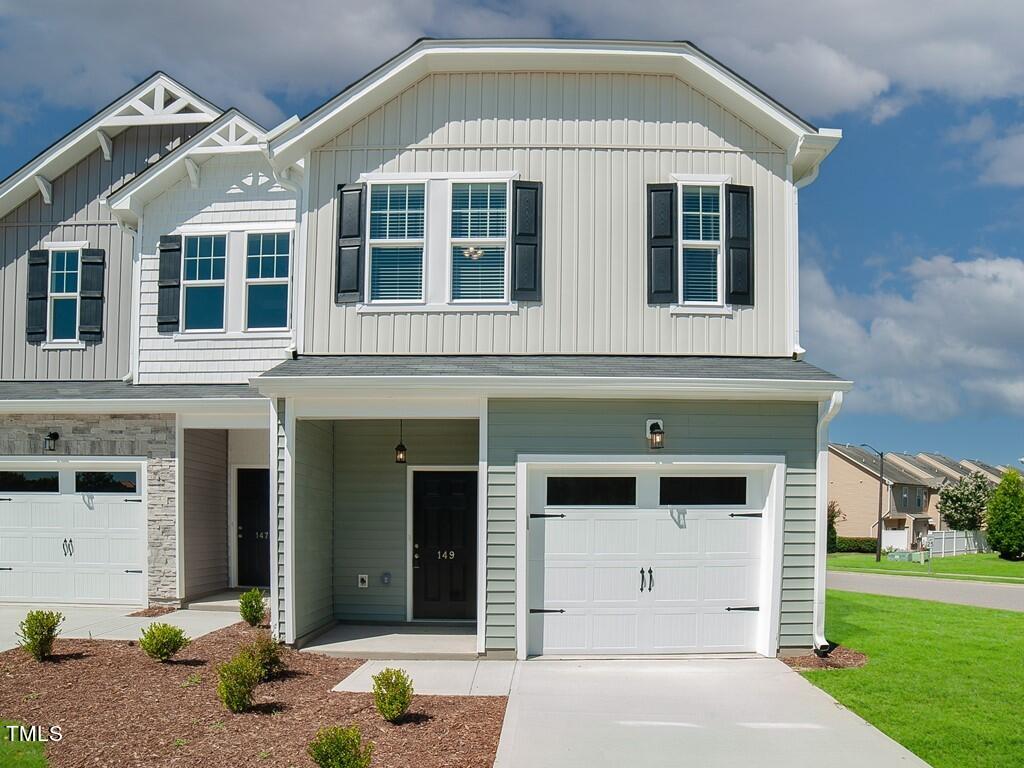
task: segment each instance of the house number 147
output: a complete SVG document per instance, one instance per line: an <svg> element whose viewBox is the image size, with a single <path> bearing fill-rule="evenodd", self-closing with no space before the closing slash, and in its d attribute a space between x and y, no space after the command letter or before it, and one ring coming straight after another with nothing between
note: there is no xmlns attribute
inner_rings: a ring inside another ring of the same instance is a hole
<svg viewBox="0 0 1024 768"><path fill-rule="evenodd" d="M455 552L452 550L439 550L437 553L437 558L441 560L453 560L455 557Z"/></svg>

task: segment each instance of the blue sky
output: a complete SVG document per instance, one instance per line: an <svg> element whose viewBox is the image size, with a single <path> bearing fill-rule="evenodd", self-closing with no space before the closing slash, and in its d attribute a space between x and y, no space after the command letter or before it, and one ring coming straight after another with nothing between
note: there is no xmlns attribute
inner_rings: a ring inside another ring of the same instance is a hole
<svg viewBox="0 0 1024 768"><path fill-rule="evenodd" d="M723 14L718 4L672 0L626 3L607 0L528 0L515 4L461 0L381 0L371 5L323 0L299 0L290 6L293 17L308 22L289 26L274 3L252 2L240 16L236 2L188 0L126 16L116 0L0 2L0 176L4 176L95 110L156 69L163 69L222 106L237 106L268 126L293 113L302 114L420 36L562 36L690 39L819 125L843 128L845 138L825 164L818 180L801 193L801 339L809 360L858 382L833 427L832 438L892 450L932 450L1006 464L1024 455L1024 84L1024 16L1014 2L904 3L782 0L769 6L752 0L738 0Z"/></svg>

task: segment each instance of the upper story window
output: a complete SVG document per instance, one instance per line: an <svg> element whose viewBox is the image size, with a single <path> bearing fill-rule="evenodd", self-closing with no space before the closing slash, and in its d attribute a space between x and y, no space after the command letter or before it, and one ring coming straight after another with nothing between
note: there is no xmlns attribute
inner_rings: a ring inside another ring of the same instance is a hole
<svg viewBox="0 0 1024 768"><path fill-rule="evenodd" d="M380 302L422 302L424 297L425 201L425 184L396 184L372 184L370 192L369 260L370 300Z"/></svg>
<svg viewBox="0 0 1024 768"><path fill-rule="evenodd" d="M918 509L922 509L923 505L924 495L922 489L918 488L916 492L916 505Z"/></svg>
<svg viewBox="0 0 1024 768"><path fill-rule="evenodd" d="M720 185L697 185L683 184L681 191L682 208L681 213L681 243L682 247L681 290L683 304L714 305L722 303L721 294L721 280L723 255L722 240L721 211L722 189Z"/></svg>
<svg viewBox="0 0 1024 768"><path fill-rule="evenodd" d="M290 255L290 234L280 233L251 233L247 234L246 259L246 329L279 329L288 327Z"/></svg>
<svg viewBox="0 0 1024 768"><path fill-rule="evenodd" d="M226 235L203 235L199 236L188 236L184 238L184 265L182 282L184 330L223 330L225 322Z"/></svg>
<svg viewBox="0 0 1024 768"><path fill-rule="evenodd" d="M901 506L906 509L909 505L909 490L905 486L902 490L901 499Z"/></svg>
<svg viewBox="0 0 1024 768"><path fill-rule="evenodd" d="M49 253L49 318L50 340L56 342L72 342L78 340L79 317L79 290L80 250L54 250Z"/></svg>
<svg viewBox="0 0 1024 768"><path fill-rule="evenodd" d="M506 183L453 183L451 190L451 297L453 301L505 301L507 296L506 277L508 214L508 192Z"/></svg>

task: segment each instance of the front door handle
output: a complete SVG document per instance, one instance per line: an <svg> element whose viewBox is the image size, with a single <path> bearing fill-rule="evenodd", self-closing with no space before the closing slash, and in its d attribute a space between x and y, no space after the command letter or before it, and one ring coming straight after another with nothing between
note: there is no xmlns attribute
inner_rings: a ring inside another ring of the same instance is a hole
<svg viewBox="0 0 1024 768"><path fill-rule="evenodd" d="M640 592L643 593L645 589L645 573L643 568L641 566L640 571L641 580L640 585Z"/></svg>
<svg viewBox="0 0 1024 768"><path fill-rule="evenodd" d="M651 592L653 591L654 583L653 574L653 570L650 568L648 568L648 574L649 580L648 591Z"/></svg>

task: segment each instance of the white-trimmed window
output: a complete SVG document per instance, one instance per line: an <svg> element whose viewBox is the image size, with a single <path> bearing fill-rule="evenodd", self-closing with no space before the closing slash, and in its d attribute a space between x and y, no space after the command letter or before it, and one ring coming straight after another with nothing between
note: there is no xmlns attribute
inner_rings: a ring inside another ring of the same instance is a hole
<svg viewBox="0 0 1024 768"><path fill-rule="evenodd" d="M369 288L368 295L371 302L414 303L424 301L425 201L425 183L372 183L369 189L369 267L368 271Z"/></svg>
<svg viewBox="0 0 1024 768"><path fill-rule="evenodd" d="M79 321L80 259L80 249L69 250L60 249L49 252L49 299L48 316L49 340L53 342L76 342L78 338Z"/></svg>
<svg viewBox="0 0 1024 768"><path fill-rule="evenodd" d="M680 281L680 303L684 305L713 306L722 304L724 250L723 245L723 224L722 219L723 183L712 184L681 182L680 187L681 209L680 216L681 258Z"/></svg>
<svg viewBox="0 0 1024 768"><path fill-rule="evenodd" d="M450 195L451 205L450 231L451 245L451 301L456 302L507 302L508 212L509 191L507 182L452 182Z"/></svg>
<svg viewBox="0 0 1024 768"><path fill-rule="evenodd" d="M226 246L227 236L222 234L188 236L184 237L182 281L183 330L221 331L225 326Z"/></svg>
<svg viewBox="0 0 1024 768"><path fill-rule="evenodd" d="M289 308L290 236L288 232L271 232L259 233L249 232L246 237L246 329L253 330L282 329L288 327Z"/></svg>

